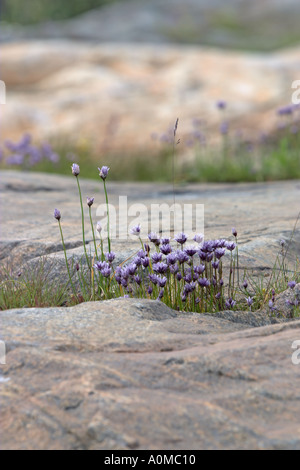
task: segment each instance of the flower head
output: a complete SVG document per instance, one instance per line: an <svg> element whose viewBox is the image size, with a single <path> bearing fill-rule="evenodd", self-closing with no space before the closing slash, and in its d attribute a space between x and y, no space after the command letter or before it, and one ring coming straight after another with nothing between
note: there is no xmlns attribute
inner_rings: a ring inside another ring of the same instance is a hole
<svg viewBox="0 0 300 470"><path fill-rule="evenodd" d="M196 234L193 238L193 239L196 243L201 244L204 240L204 235L201 233Z"/></svg>
<svg viewBox="0 0 300 470"><path fill-rule="evenodd" d="M91 197L87 197L87 203L88 207L91 207L92 206L94 202L94 198L93 197L89 198Z"/></svg>
<svg viewBox="0 0 300 470"><path fill-rule="evenodd" d="M232 228L232 233L234 237L237 237L237 232L236 228Z"/></svg>
<svg viewBox="0 0 300 470"><path fill-rule="evenodd" d="M80 168L78 164L74 163L73 163L71 167L72 171L72 174L77 177L78 176L80 172Z"/></svg>
<svg viewBox="0 0 300 470"><path fill-rule="evenodd" d="M223 110L225 109L227 105L226 101L222 100L218 100L220 101L217 101L216 105L218 109Z"/></svg>
<svg viewBox="0 0 300 470"><path fill-rule="evenodd" d="M102 230L102 227L100 222L98 220L96 227L97 232L100 234Z"/></svg>
<svg viewBox="0 0 300 470"><path fill-rule="evenodd" d="M288 283L288 287L293 290L295 288L296 284L296 282L294 281L289 281Z"/></svg>
<svg viewBox="0 0 300 470"><path fill-rule="evenodd" d="M59 210L57 209L55 209L54 212L54 218L58 220L62 219L61 218L61 214Z"/></svg>
<svg viewBox="0 0 300 470"><path fill-rule="evenodd" d="M167 255L171 253L172 252L172 248L170 244L162 244L160 247L160 251L165 255Z"/></svg>
<svg viewBox="0 0 300 470"><path fill-rule="evenodd" d="M130 232L132 235L139 236L141 231L141 227L139 223L138 225L134 226L130 229Z"/></svg>
<svg viewBox="0 0 300 470"><path fill-rule="evenodd" d="M184 250L187 255L191 257L192 257L196 254L199 249L197 246L193 245L188 245L190 246L187 246Z"/></svg>
<svg viewBox="0 0 300 470"><path fill-rule="evenodd" d="M105 180L107 176L110 169L110 168L106 166L102 166L101 168L98 167L99 172L99 176L104 180Z"/></svg>
<svg viewBox="0 0 300 470"><path fill-rule="evenodd" d="M148 239L153 243L155 244L153 245L159 246L161 242L159 237L158 236L156 232L152 232L148 234Z"/></svg>
<svg viewBox="0 0 300 470"><path fill-rule="evenodd" d="M236 245L234 242L227 242L226 247L229 251L233 251L235 249Z"/></svg>
<svg viewBox="0 0 300 470"><path fill-rule="evenodd" d="M114 261L116 254L117 253L111 252L107 252L106 254L105 252L105 257L108 262L110 263Z"/></svg>
<svg viewBox="0 0 300 470"><path fill-rule="evenodd" d="M178 233L180 234L175 235L174 240L178 243L182 245L187 241L188 237L187 235L183 233Z"/></svg>

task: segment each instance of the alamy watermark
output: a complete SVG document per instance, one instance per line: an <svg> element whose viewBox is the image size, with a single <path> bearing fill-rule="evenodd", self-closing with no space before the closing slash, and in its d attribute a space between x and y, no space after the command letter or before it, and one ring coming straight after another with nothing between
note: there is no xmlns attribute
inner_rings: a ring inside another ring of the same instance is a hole
<svg viewBox="0 0 300 470"><path fill-rule="evenodd" d="M0 364L6 364L6 351L5 342L1 340L0 341Z"/></svg>
<svg viewBox="0 0 300 470"><path fill-rule="evenodd" d="M4 81L0 80L0 104L6 104L6 86Z"/></svg>
<svg viewBox="0 0 300 470"><path fill-rule="evenodd" d="M154 232L158 234L163 234L164 237L171 237L178 233L183 232L188 234L190 240L198 233L204 233L204 204L191 204L193 203L181 204L153 203L148 206L142 203L138 203L128 204L128 200L127 196L119 196L119 201L118 205L108 204L109 216L110 239L126 240L135 238L131 231L134 226L141 225L141 231L140 235L142 239L146 240L149 233ZM103 231L102 236L106 236L108 220L106 204L99 204L96 210L96 216L100 218Z"/></svg>
<svg viewBox="0 0 300 470"><path fill-rule="evenodd" d="M296 90L292 93L292 103L296 105L300 104L300 80L296 80L292 82L291 88Z"/></svg>
<svg viewBox="0 0 300 470"><path fill-rule="evenodd" d="M292 344L292 349L293 349L297 350L292 354L292 363L295 365L299 365L300 363L300 340L295 340Z"/></svg>

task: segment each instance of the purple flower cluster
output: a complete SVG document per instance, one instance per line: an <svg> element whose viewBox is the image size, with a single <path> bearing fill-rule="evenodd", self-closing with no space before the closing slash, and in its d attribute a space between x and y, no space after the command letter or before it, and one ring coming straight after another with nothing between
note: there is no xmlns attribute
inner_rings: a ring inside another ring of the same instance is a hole
<svg viewBox="0 0 300 470"><path fill-rule="evenodd" d="M7 165L22 166L27 166L31 167L37 164L43 160L47 160L54 164L59 162L60 158L58 154L54 152L50 144L45 142L38 146L32 144L32 138L30 134L26 133L17 143L13 142L9 140L5 140L4 144L6 151L4 149L0 149L0 153L4 159L4 153L8 154L6 155L5 161Z"/></svg>
<svg viewBox="0 0 300 470"><path fill-rule="evenodd" d="M221 276L221 258L226 254L226 250L233 251L236 245L223 239L204 241L201 233L193 239L199 244L192 245L185 245L188 239L187 235L183 233L176 234L173 240L178 243L177 248L172 245L170 238L159 238L156 233L152 232L147 237L154 246L155 250L152 254L149 245L145 244L145 250L141 249L130 264L123 266L118 266L115 271L115 281L129 294L135 292L145 284L146 294L161 300L165 294L165 289L169 285L177 285L182 303L194 297L195 305L203 306L203 296L212 293L216 303L224 302L222 291L224 282ZM140 235L140 226L135 226L131 233ZM235 300L230 299L226 302L231 309L235 306ZM100 273L103 268L100 263Z"/></svg>

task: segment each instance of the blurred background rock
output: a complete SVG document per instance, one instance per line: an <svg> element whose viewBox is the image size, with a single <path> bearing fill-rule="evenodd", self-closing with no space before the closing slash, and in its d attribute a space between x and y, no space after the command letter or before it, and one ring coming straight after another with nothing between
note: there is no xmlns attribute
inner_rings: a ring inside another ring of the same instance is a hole
<svg viewBox="0 0 300 470"><path fill-rule="evenodd" d="M296 107L285 112L277 112L291 102L293 81L300 79L300 35L299 24L300 2L295 0L226 0L137 0L75 0L71 2L30 0L8 0L2 0L0 33L1 59L0 77L7 85L7 105L1 105L1 126L2 160L5 153L5 140L17 141L24 133L30 133L34 142L50 142L62 159L54 171L68 171L73 152L80 162L107 162L113 167L115 178L152 179L160 176L166 179L169 168L169 151L175 119L179 117L179 135L181 142L178 148L181 179L218 180L214 167L206 169L213 148L221 149L223 159L238 152L254 162L232 176L231 180L264 179L300 176L297 170L298 129L300 112ZM275 148L280 149L275 166L269 161L264 172L259 162L267 151L268 160ZM229 180L238 162L226 162L223 180ZM292 162L284 159L291 145L293 149ZM269 146L257 152L256 147L267 141ZM283 128L293 139L287 143ZM280 159L283 167L288 167L289 171L281 172ZM36 168L52 171L48 165ZM226 103L223 108L216 104L221 100ZM192 167L197 158L197 171Z"/></svg>

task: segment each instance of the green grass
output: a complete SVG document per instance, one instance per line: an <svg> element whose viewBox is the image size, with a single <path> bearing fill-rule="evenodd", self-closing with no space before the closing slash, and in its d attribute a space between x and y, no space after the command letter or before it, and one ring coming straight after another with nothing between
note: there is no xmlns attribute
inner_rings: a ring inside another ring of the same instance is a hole
<svg viewBox="0 0 300 470"><path fill-rule="evenodd" d="M11 23L26 24L32 24L48 20L61 20L73 17L94 8L100 7L107 4L113 3L114 0L74 0L70 1L54 0L2 0L1 5L1 20ZM24 3L26 3L26 8L24 8Z"/></svg>
<svg viewBox="0 0 300 470"><path fill-rule="evenodd" d="M193 159L187 163L184 157L184 138L176 150L176 183L195 182L259 182L292 179L300 179L300 134L281 133L262 143L257 143L249 150L249 143L237 143L235 139L228 137L226 147L222 145L212 148L204 148L196 144L192 150L193 154ZM34 171L69 175L71 164L75 162L82 166L85 178L98 179L97 167L104 164L110 167L115 181L141 181L172 182L172 163L173 155L172 146L163 144L155 150L132 153L124 153L112 152L98 155L86 145L84 147L76 146L60 140L50 142L55 150L61 157L59 163L55 164L45 160L32 167L22 167ZM16 169L21 167L8 166L1 162L0 168ZM71 158L70 154L75 154Z"/></svg>
<svg viewBox="0 0 300 470"><path fill-rule="evenodd" d="M72 300L68 289L68 283L57 283L57 281L51 280L51 275L54 268L54 263L46 263L46 257L41 257L35 265L19 267L17 268L11 264L1 265L0 278L0 310L16 308L47 307L65 305Z"/></svg>

